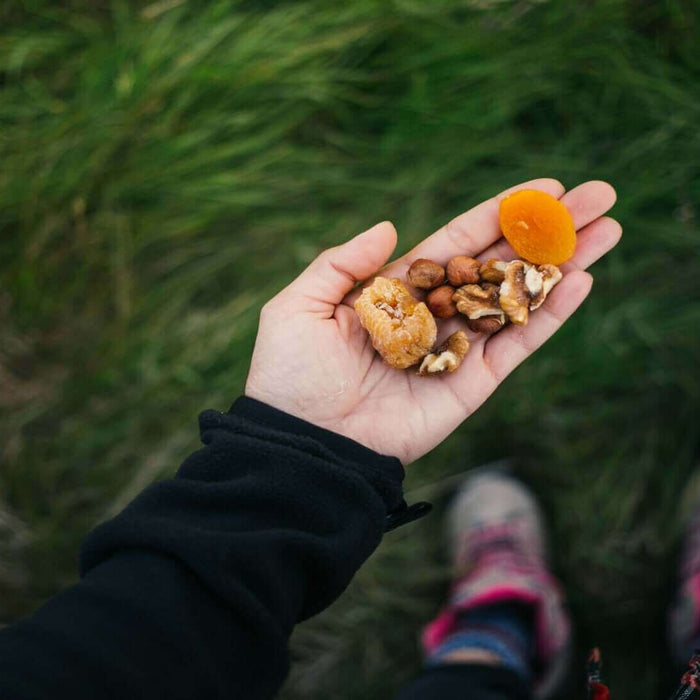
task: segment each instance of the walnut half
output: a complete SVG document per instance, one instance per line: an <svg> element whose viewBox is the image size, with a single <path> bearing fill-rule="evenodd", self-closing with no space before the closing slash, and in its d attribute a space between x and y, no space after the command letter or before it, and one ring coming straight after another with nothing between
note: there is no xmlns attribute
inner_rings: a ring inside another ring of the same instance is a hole
<svg viewBox="0 0 700 700"><path fill-rule="evenodd" d="M450 336L444 343L433 352L427 355L423 360L420 366L418 373L423 376L427 375L440 374L447 372L454 372L461 364L469 349L469 342L466 334L462 331L457 331Z"/></svg>
<svg viewBox="0 0 700 700"><path fill-rule="evenodd" d="M462 286L455 292L452 298L456 305L458 311L464 315L469 319L474 320L489 316L497 316L504 320L504 314L499 302L499 286L494 284L484 283L480 286L475 284Z"/></svg>
<svg viewBox="0 0 700 700"><path fill-rule="evenodd" d="M542 282L541 291L530 301L530 311L534 311L542 305L552 288L561 280L563 275L557 266L549 264L544 264L537 267L538 272L542 278Z"/></svg>
<svg viewBox="0 0 700 700"><path fill-rule="evenodd" d="M538 308L543 304L549 292L562 279L562 272L554 265L543 265L536 267L519 259L508 263L505 272L505 278L500 287L499 300L500 306L507 315L511 322L520 325L528 324L529 312Z"/></svg>

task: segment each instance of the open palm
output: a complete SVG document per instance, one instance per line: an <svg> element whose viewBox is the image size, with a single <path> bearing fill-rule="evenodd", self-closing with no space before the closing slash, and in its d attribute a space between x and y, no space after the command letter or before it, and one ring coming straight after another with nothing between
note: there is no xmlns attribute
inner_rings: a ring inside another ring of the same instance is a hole
<svg viewBox="0 0 700 700"><path fill-rule="evenodd" d="M456 255L509 260L517 257L501 235L498 223L499 200L517 189L539 189L560 198L572 214L578 233L576 253L561 269L565 276L540 309L532 314L528 326L510 326L490 338L469 331L461 318L439 322L439 341L458 329L467 331L472 348L456 373L423 378L411 370L398 371L387 366L375 352L351 305L359 293L354 284L377 274L396 248L396 232L390 222L381 223L341 246L323 252L297 279L264 306L245 391L246 395L352 439L384 455L396 456L406 465L435 447L488 398L502 380L521 362L549 338L576 309L589 293L593 278L583 270L616 245L622 232L618 222L602 215L615 203L615 190L605 182L594 181L585 183L568 192L557 180L540 179L518 185L458 216L402 257L381 270L383 276L404 278L409 265L417 258L429 258L443 264Z"/></svg>

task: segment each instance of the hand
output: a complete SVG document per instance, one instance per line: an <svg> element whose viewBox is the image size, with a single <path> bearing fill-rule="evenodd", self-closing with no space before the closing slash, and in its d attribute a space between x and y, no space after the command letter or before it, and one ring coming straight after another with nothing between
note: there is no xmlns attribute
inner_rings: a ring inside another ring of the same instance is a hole
<svg viewBox="0 0 700 700"><path fill-rule="evenodd" d="M557 180L540 179L518 185L458 216L401 258L381 270L382 276L404 278L409 265L417 258L429 258L443 264L456 255L509 260L517 257L500 234L498 219L499 200L517 189L539 189L561 199L572 215L579 235L574 258L562 266L563 278L540 309L533 313L527 326L510 326L489 338L468 331L462 319L451 319L439 325L439 341L459 328L468 332L472 347L458 371L437 377L420 377L410 370L398 371L387 366L375 352L351 305L359 293L354 284L377 274L395 249L397 238L393 225L384 221L338 247L326 250L295 280L264 306L245 391L246 395L356 441L380 453L397 457L407 465L440 443L490 396L504 378L552 335L588 296L593 277L582 271L615 246L621 235L621 227L615 220L602 215L616 202L615 190L605 182L591 181L567 192Z"/></svg>

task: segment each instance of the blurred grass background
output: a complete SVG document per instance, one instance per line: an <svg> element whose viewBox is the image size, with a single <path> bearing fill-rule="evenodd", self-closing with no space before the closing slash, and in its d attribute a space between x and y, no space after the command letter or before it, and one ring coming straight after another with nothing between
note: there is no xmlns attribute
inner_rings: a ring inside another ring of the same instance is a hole
<svg viewBox="0 0 700 700"><path fill-rule="evenodd" d="M10 0L0 4L0 617L8 623L75 579L76 549L89 527L118 510L152 480L169 475L197 444L196 413L207 406L223 409L242 391L260 306L322 250L387 217L397 224L401 253L453 216L510 185L537 176L556 176L569 187L591 177L611 180L620 196L613 213L626 229L622 246L593 268L593 296L559 335L506 382L486 406L443 445L409 469L408 490L441 503L460 471L509 454L543 499L550 515L557 571L566 583L576 620L580 655L592 643L602 644L615 697L658 698L662 692L663 615L673 577L679 518L677 502L696 464L698 438L700 285L697 218L700 199L700 5L692 0L507 1L485 0L289 0L163 0L158 2ZM418 669L417 631L439 605L448 579L438 515L389 535L342 600L297 631L292 644L297 666L284 692L285 698L386 698Z"/></svg>

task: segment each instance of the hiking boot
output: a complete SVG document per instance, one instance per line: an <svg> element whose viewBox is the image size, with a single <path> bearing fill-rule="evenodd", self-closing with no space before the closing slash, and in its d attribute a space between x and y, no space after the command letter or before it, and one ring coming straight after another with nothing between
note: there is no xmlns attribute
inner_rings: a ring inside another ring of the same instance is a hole
<svg viewBox="0 0 700 700"><path fill-rule="evenodd" d="M529 667L523 677L533 681L535 698L548 698L559 688L568 671L571 648L571 627L561 586L548 569L543 520L536 500L526 487L503 469L485 468L473 473L465 480L448 513L448 533L454 570L454 579L447 604L424 630L423 645L428 661L445 648L454 648L465 636L460 634L460 625L469 625L469 615L477 613L477 630L483 630L483 611L497 610L495 641L480 647L497 651L501 658L508 659L508 644L514 639L513 630L526 631L528 643L525 656ZM503 624L503 613L526 610L531 621L529 627ZM498 639L498 629L503 635Z"/></svg>

